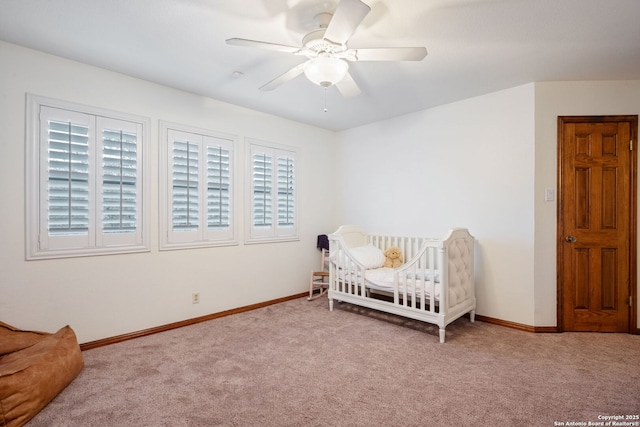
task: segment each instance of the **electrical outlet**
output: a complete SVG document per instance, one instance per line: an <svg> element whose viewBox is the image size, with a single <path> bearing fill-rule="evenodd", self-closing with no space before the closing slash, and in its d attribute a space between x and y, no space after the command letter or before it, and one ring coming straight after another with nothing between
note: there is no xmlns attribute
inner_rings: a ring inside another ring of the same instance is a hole
<svg viewBox="0 0 640 427"><path fill-rule="evenodd" d="M198 304L200 300L200 297L199 292L194 292L192 295L192 303L194 304Z"/></svg>

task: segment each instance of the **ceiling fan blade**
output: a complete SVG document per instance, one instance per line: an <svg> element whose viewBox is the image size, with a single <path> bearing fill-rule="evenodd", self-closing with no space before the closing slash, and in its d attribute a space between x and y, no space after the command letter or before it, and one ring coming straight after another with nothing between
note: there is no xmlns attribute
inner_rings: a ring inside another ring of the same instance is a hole
<svg viewBox="0 0 640 427"><path fill-rule="evenodd" d="M355 30L369 12L371 8L359 0L341 0L328 26L323 38L337 45L344 45Z"/></svg>
<svg viewBox="0 0 640 427"><path fill-rule="evenodd" d="M263 91L270 91L275 89L281 85L293 79L303 73L306 62L300 64L262 86L259 89Z"/></svg>
<svg viewBox="0 0 640 427"><path fill-rule="evenodd" d="M295 53L301 49L297 47L284 45L252 40L239 38L231 38L226 40L226 43L230 45L257 48L284 52L291 53Z"/></svg>
<svg viewBox="0 0 640 427"><path fill-rule="evenodd" d="M395 47L393 48L375 48L353 49L354 53L351 58L347 57L347 59L358 61L419 61L425 58L427 54L426 48L422 47Z"/></svg>
<svg viewBox="0 0 640 427"><path fill-rule="evenodd" d="M336 87L343 97L347 98L359 95L361 91L357 84L349 73L347 73L344 78L335 84Z"/></svg>

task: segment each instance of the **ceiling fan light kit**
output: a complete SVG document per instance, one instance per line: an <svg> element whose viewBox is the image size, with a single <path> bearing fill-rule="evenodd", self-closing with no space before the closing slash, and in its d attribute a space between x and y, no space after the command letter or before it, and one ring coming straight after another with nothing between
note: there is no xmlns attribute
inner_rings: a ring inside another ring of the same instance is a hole
<svg viewBox="0 0 640 427"><path fill-rule="evenodd" d="M310 81L320 86L327 88L339 82L345 77L348 72L348 65L346 61L341 59L324 55L322 55L306 62L304 68L304 74Z"/></svg>
<svg viewBox="0 0 640 427"><path fill-rule="evenodd" d="M302 41L302 47L289 46L259 41L237 38L226 39L227 44L241 46L259 48L289 53L306 57L307 61L298 65L259 88L268 92L304 73L308 80L325 88L335 85L343 97L355 96L360 93L360 89L349 73L349 65L347 61L420 61L426 56L427 52L425 47L402 47L351 49L347 47L348 40L365 17L370 12L371 8L360 0L341 0L333 14L324 12L316 15L315 20L319 28L305 35Z"/></svg>

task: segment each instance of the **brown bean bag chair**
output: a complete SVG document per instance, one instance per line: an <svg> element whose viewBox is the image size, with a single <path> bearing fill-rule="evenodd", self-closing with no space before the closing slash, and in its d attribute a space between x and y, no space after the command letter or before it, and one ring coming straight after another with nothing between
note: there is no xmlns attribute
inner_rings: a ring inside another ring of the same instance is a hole
<svg viewBox="0 0 640 427"><path fill-rule="evenodd" d="M84 363L81 351L75 334L69 326L64 327L54 334L38 332L21 331L0 321L0 427L14 427L21 426L31 419L77 376L83 367Z"/></svg>

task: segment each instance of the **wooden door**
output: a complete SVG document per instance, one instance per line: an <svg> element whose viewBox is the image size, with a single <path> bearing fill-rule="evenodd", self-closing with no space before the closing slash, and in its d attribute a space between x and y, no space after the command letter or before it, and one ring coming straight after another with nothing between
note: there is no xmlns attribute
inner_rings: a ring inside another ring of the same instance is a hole
<svg viewBox="0 0 640 427"><path fill-rule="evenodd" d="M565 331L629 332L631 316L630 303L635 286L635 231L636 157L634 149L637 116L600 116L596 117L558 117L559 167L558 244L558 328Z"/></svg>

